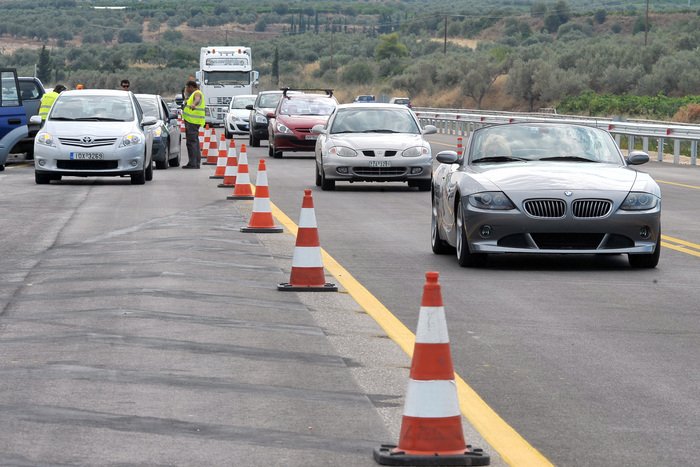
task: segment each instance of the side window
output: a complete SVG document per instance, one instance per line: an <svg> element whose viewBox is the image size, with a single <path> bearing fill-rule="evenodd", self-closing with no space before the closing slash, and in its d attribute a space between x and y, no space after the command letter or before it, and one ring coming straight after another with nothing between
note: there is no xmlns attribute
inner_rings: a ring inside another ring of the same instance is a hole
<svg viewBox="0 0 700 467"><path fill-rule="evenodd" d="M160 109L161 107L160 112L166 122L170 119L170 113L166 105L162 99L159 99Z"/></svg>
<svg viewBox="0 0 700 467"><path fill-rule="evenodd" d="M14 73L10 71L5 71L0 74L0 83L1 87L0 96L0 106L5 107L14 107L19 105L19 96Z"/></svg>
<svg viewBox="0 0 700 467"><path fill-rule="evenodd" d="M37 99L40 97L40 93L39 89L37 85L34 81L20 81L20 89L21 95L23 100L28 99Z"/></svg>

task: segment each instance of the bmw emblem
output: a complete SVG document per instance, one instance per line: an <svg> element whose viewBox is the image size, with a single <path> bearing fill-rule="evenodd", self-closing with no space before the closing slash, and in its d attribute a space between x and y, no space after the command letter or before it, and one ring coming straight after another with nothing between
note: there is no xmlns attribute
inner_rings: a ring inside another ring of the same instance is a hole
<svg viewBox="0 0 700 467"><path fill-rule="evenodd" d="M572 191L565 191L564 193L567 197L571 197L573 193Z"/></svg>
<svg viewBox="0 0 700 467"><path fill-rule="evenodd" d="M93 142L93 138L89 136L85 136L80 140L84 143L91 143Z"/></svg>

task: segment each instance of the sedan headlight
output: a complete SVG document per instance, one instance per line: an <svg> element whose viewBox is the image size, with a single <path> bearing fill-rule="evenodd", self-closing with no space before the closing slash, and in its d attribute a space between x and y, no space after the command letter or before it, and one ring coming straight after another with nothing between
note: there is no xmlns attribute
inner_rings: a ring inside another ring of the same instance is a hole
<svg viewBox="0 0 700 467"><path fill-rule="evenodd" d="M261 124L267 124L267 119L264 115L255 113L255 122Z"/></svg>
<svg viewBox="0 0 700 467"><path fill-rule="evenodd" d="M658 203L658 198L650 193L640 192L630 192L620 207L620 209L630 211L647 210L655 208Z"/></svg>
<svg viewBox="0 0 700 467"><path fill-rule="evenodd" d="M52 147L55 147L54 141L52 136L50 133L42 132L41 132L36 135L35 141L36 143Z"/></svg>
<svg viewBox="0 0 700 467"><path fill-rule="evenodd" d="M358 152L348 147L336 146L329 149L329 155L335 155L341 157L356 157Z"/></svg>
<svg viewBox="0 0 700 467"><path fill-rule="evenodd" d="M293 133L287 126L282 123L277 122L276 124L276 128L279 133L286 134L291 134Z"/></svg>
<svg viewBox="0 0 700 467"><path fill-rule="evenodd" d="M430 155L430 151L429 148L422 146L415 146L417 147L412 147L407 149L402 152L402 156L405 157L416 157L426 155Z"/></svg>
<svg viewBox="0 0 700 467"><path fill-rule="evenodd" d="M483 192L471 195L468 197L469 203L472 206L480 209L497 210L508 210L515 209L515 207L508 197L502 192Z"/></svg>
<svg viewBox="0 0 700 467"><path fill-rule="evenodd" d="M123 137L119 147L129 147L135 145L141 144L144 140L143 135L136 133L130 133Z"/></svg>

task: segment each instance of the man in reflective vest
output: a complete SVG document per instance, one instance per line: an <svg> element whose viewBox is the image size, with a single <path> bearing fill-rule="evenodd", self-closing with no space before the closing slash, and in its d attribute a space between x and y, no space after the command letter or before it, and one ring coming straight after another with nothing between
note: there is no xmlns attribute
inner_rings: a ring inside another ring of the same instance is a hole
<svg viewBox="0 0 700 467"><path fill-rule="evenodd" d="M66 90L66 86L59 84L58 83L52 91L48 92L43 95L40 103L39 114L41 117L43 123L46 119L51 108L56 99L62 91Z"/></svg>
<svg viewBox="0 0 700 467"><path fill-rule="evenodd" d="M189 159L188 163L181 168L193 168L200 169L201 155L199 144L199 128L205 124L205 101L203 93L198 88L197 81L191 80L186 83L185 93L189 96L183 109L182 114L185 125L186 146Z"/></svg>

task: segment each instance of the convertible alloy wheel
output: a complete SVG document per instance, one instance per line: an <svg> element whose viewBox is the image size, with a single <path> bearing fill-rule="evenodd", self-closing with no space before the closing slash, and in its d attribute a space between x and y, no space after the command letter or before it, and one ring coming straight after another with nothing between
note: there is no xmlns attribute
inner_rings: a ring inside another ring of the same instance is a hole
<svg viewBox="0 0 700 467"><path fill-rule="evenodd" d="M659 232L657 239L655 250L653 254L628 254L628 261L631 267L641 269L647 268L648 269L655 268L658 264L660 258L661 242L661 233Z"/></svg>
<svg viewBox="0 0 700 467"><path fill-rule="evenodd" d="M458 262L461 267L479 267L485 265L486 261L486 255L471 253L469 250L468 240L466 234L466 226L464 222L464 214L462 204L462 202L458 202L455 224L457 229L456 252Z"/></svg>
<svg viewBox="0 0 700 467"><path fill-rule="evenodd" d="M451 253L453 249L449 244L440 238L438 223L437 206L433 198L431 213L431 246L433 253L442 255L443 254Z"/></svg>
<svg viewBox="0 0 700 467"><path fill-rule="evenodd" d="M318 164L315 164L315 185L319 187L321 186L322 182L322 181L319 169Z"/></svg>

